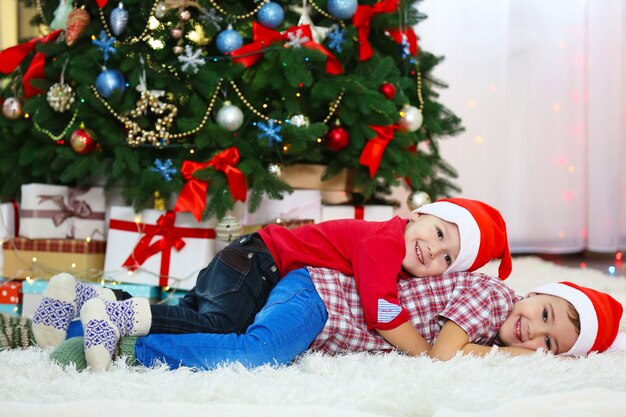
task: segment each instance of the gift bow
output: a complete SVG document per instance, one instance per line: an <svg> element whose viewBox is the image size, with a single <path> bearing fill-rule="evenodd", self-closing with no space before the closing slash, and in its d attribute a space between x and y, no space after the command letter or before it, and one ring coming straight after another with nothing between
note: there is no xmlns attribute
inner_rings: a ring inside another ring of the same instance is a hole
<svg viewBox="0 0 626 417"><path fill-rule="evenodd" d="M135 270L149 258L157 253L169 254L172 247L179 251L185 246L180 229L177 229L174 225L176 215L173 211L168 211L157 219L155 227L151 228L139 241L131 254L122 265L131 271ZM163 237L152 243L153 238L158 235Z"/></svg>
<svg viewBox="0 0 626 417"><path fill-rule="evenodd" d="M413 29L407 29L403 31L399 30L388 30L390 36L396 43L401 44L403 43L403 36L406 36L406 39L409 46L409 51L412 56L416 56L418 52L417 36Z"/></svg>
<svg viewBox="0 0 626 417"><path fill-rule="evenodd" d="M368 60L373 54L373 50L368 39L370 31L371 20L376 14L383 13L391 13L398 9L398 0L384 0L377 3L373 6L359 5L353 19L353 23L358 32L359 46L359 54L360 60Z"/></svg>
<svg viewBox="0 0 626 417"><path fill-rule="evenodd" d="M342 66L338 59L325 48L321 45L313 41L311 29L309 25L303 25L291 27L281 33L265 27L256 22L253 22L252 33L253 31L253 42L239 48L231 53L234 62L240 63L247 67L251 66L260 60L264 49L273 43L283 41L289 41L289 34L296 34L299 30L302 37L307 37L309 40L303 43L302 46L322 53L327 57L326 66L326 71L330 74L341 74L343 70Z"/></svg>
<svg viewBox="0 0 626 417"><path fill-rule="evenodd" d="M70 189L68 197L68 204L66 204L62 195L38 195L40 204L46 201L51 201L57 205L60 210L52 215L52 219L56 228L60 225L67 219L71 217L76 217L84 219L91 219L93 212L89 204L85 201L76 199L80 195L86 193L87 190L82 190ZM100 215L96 215L96 220L103 217Z"/></svg>
<svg viewBox="0 0 626 417"><path fill-rule="evenodd" d="M380 126L372 126L370 128L376 132L376 137L368 141L359 159L359 163L368 166L371 178L374 178L379 167L385 150L388 144L393 138L395 132L399 127L398 125Z"/></svg>
<svg viewBox="0 0 626 417"><path fill-rule="evenodd" d="M208 182L203 180L198 179L193 176L195 171L212 166L217 170L226 173L229 189L235 200L246 202L247 187L245 175L235 166L238 162L240 157L239 150L235 147L231 147L217 154L209 161L202 163L187 160L183 162L180 172L187 181L183 187L176 202L174 212L189 211L200 221L206 204L206 198Z"/></svg>
<svg viewBox="0 0 626 417"><path fill-rule="evenodd" d="M35 48L38 43L47 43L56 39L62 31L59 29L44 37L35 38L29 41L6 49L0 52L0 72L6 75L15 70L19 66L26 56L30 54ZM45 78L45 54L41 52L37 52L33 58L23 77L24 93L25 99L35 95L43 92L30 85L31 78Z"/></svg>

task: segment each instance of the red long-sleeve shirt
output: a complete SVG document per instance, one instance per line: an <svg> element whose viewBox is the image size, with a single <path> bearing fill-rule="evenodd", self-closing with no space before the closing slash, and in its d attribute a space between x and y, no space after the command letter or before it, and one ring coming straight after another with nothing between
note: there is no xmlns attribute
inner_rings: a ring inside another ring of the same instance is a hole
<svg viewBox="0 0 626 417"><path fill-rule="evenodd" d="M281 226L271 225L259 231L260 236L272 254L282 277L291 270L307 266L322 267L337 270L347 275L354 276L361 299L367 324L370 329L390 330L409 320L409 315L406 309L401 306L398 299L397 280L403 273L401 267L405 254L404 230L408 220L397 217L385 222L372 222L361 220L336 220L303 226L289 230Z"/></svg>

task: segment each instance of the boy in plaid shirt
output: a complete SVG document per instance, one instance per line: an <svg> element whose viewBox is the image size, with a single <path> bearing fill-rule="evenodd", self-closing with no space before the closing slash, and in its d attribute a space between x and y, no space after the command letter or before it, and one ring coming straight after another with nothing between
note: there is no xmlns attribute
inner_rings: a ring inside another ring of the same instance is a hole
<svg viewBox="0 0 626 417"><path fill-rule="evenodd" d="M625 350L626 336L618 332L622 311L622 305L607 294L566 282L547 284L536 289L526 297L519 296L498 279L481 274L464 272L400 281L398 289L400 301L409 313L412 326L422 335L425 344L423 352L437 359L449 359L459 351L481 355L490 351L492 345L500 345L511 354L528 354L541 349L557 354L574 356L611 349ZM268 364L287 365L307 349L324 352L331 355L352 352L378 352L391 351L396 349L367 325L354 279L334 270L308 268L290 272L274 289L266 305L257 315L255 321L244 334L193 334L177 335L155 334L139 338L123 337L118 351L131 363L151 366L158 363L166 363L171 367L186 366L201 369L211 369L222 363L236 361L250 367ZM53 359L64 364L75 362L80 369L86 367L80 338L67 340L52 355Z"/></svg>

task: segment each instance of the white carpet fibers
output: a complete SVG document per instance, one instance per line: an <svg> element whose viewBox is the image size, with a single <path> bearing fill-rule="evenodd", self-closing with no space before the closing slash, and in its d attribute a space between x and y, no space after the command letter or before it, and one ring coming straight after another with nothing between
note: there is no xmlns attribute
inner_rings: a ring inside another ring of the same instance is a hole
<svg viewBox="0 0 626 417"><path fill-rule="evenodd" d="M609 353L576 360L557 358L539 353L532 356L513 358L495 353L486 358L458 357L448 362L434 362L426 358L410 358L395 354L379 355L355 354L339 357L324 357L318 354L307 354L295 365L278 369L266 367L250 371L235 364L210 372L194 372L187 369L175 370L129 368L117 361L111 372L96 374L64 370L47 362L47 351L32 348L27 350L0 352L0 416L119 416L146 417L179 415L187 417L206 416L297 416L360 417L383 416L483 417L548 415L553 416L623 416L626 409L626 353ZM514 260L514 272L507 282L522 294L543 283L560 280L568 280L609 292L626 305L626 279L612 277L596 271L564 268L533 258L519 258ZM495 263L486 267L487 272L495 273Z"/></svg>

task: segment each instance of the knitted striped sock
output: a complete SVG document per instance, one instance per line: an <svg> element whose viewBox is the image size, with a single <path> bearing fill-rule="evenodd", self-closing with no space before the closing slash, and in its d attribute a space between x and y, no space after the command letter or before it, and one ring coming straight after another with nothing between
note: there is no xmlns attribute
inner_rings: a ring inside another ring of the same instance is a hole
<svg viewBox="0 0 626 417"><path fill-rule="evenodd" d="M67 340L57 347L53 351L50 355L50 360L63 366L74 366L76 370L81 371L87 369L87 364L84 347L84 337L75 337ZM130 336L121 338L116 350L116 356L123 356L129 366L136 366L136 361L135 346L138 338Z"/></svg>
<svg viewBox="0 0 626 417"><path fill-rule="evenodd" d="M0 313L0 350L23 348L35 345L35 340L32 331L32 327L31 320L29 319L13 316L6 313Z"/></svg>

